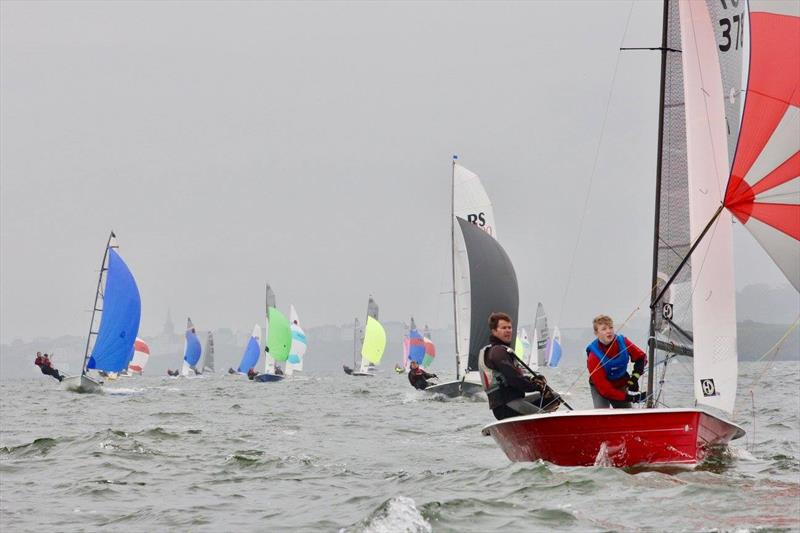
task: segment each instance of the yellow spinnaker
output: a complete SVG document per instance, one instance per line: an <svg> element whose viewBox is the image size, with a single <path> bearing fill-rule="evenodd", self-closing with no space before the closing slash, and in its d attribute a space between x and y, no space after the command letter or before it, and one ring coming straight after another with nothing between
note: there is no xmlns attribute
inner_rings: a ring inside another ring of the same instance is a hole
<svg viewBox="0 0 800 533"><path fill-rule="evenodd" d="M520 337L518 335L516 338L514 351L516 355L519 359L524 361L524 346Z"/></svg>
<svg viewBox="0 0 800 533"><path fill-rule="evenodd" d="M386 334L384 328L377 320L368 315L365 330L364 340L361 352L363 358L374 364L379 364L384 352L386 344Z"/></svg>

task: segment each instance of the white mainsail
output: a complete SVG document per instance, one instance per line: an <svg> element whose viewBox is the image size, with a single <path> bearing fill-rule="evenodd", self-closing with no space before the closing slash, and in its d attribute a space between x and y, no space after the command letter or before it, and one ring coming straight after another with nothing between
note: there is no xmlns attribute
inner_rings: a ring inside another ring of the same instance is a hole
<svg viewBox="0 0 800 533"><path fill-rule="evenodd" d="M452 213L454 226L458 217L476 225L497 240L497 229L492 205L478 175L453 161ZM453 229L453 270L456 340L456 353L458 364L458 377L465 375L468 370L476 371L478 369L468 369L468 361L470 342L471 314L470 277L466 245L462 233Z"/></svg>
<svg viewBox="0 0 800 533"><path fill-rule="evenodd" d="M728 98L740 98L741 80L730 80L729 91L723 85L722 64L738 64L741 76L741 48L737 51L732 47L721 56L715 29L720 26L717 22L719 14L712 13L717 6L704 2L681 0L680 9L686 121L690 228L691 242L697 242L708 225L713 225L691 256L693 337L694 351L695 398L700 403L732 412L736 395L738 368L732 238L732 222L730 213L721 208L730 170L727 131L738 131L738 106L728 106L728 117L725 102ZM738 8L729 3L730 14L745 19L745 6L743 1Z"/></svg>
<svg viewBox="0 0 800 533"><path fill-rule="evenodd" d="M549 338L549 330L547 322L547 317L543 308L543 304L539 301L537 308L534 325L534 343L536 358L534 361L532 357L529 360L532 368L543 367L547 365L547 349Z"/></svg>

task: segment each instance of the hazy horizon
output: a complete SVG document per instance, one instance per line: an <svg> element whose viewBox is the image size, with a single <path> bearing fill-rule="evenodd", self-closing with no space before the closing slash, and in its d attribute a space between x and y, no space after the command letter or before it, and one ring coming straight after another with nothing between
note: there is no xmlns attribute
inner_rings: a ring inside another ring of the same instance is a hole
<svg viewBox="0 0 800 533"><path fill-rule="evenodd" d="M2 2L0 6L0 343L53 333L85 336L104 244L111 229L117 233L121 253L137 278L143 305L141 332L159 331L168 308L179 332L187 315L200 324L243 328L263 318L264 283L271 283L281 310L294 303L305 327L344 323L364 314L370 293L378 301L384 321L406 321L410 314L440 330L452 322L450 267L450 156L480 176L494 205L499 240L514 263L520 287L520 323L532 322L537 302L542 301L555 323L578 327L602 311L622 320L638 308L637 320L646 312L651 270L659 60L657 52L619 52L619 46L656 46L660 43L661 5L618 1L499 3L409 3ZM786 279L749 234L738 223L733 227L737 289L756 283L782 287Z"/></svg>

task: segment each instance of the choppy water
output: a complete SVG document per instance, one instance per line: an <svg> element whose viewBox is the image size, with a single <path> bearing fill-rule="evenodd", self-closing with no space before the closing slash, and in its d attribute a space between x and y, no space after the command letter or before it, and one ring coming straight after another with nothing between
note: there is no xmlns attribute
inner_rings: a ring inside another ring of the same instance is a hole
<svg viewBox="0 0 800 533"><path fill-rule="evenodd" d="M0 525L3 531L153 531L157 530L226 531L632 531L800 531L800 366L793 362L775 364L755 389L755 432L748 385L764 365L742 364L737 422L748 431L748 437L735 442L728 453L697 471L672 474L657 472L632 473L610 468L565 468L543 463L511 464L490 437L481 437L480 427L493 420L486 401L436 399L411 389L404 377L386 371L374 379L331 375L264 385L222 375L190 380L149 377L117 380L101 395L80 395L61 391L51 378L0 382ZM580 368L564 368L551 373L551 382L562 390L577 382L568 399L577 408L591 404Z"/></svg>

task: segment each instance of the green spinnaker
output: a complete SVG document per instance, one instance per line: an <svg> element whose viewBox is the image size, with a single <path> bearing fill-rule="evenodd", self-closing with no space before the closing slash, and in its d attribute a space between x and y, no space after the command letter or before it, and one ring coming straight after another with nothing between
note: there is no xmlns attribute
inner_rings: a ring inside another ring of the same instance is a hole
<svg viewBox="0 0 800 533"><path fill-rule="evenodd" d="M364 340L361 352L362 356L368 361L374 364L379 364L384 352L386 344L386 334L384 328L377 320L368 315L365 330Z"/></svg>
<svg viewBox="0 0 800 533"><path fill-rule="evenodd" d="M289 356L291 344L291 332L289 322L285 315L271 306L268 310L268 335L267 344L269 351L269 356L279 362L286 361Z"/></svg>

